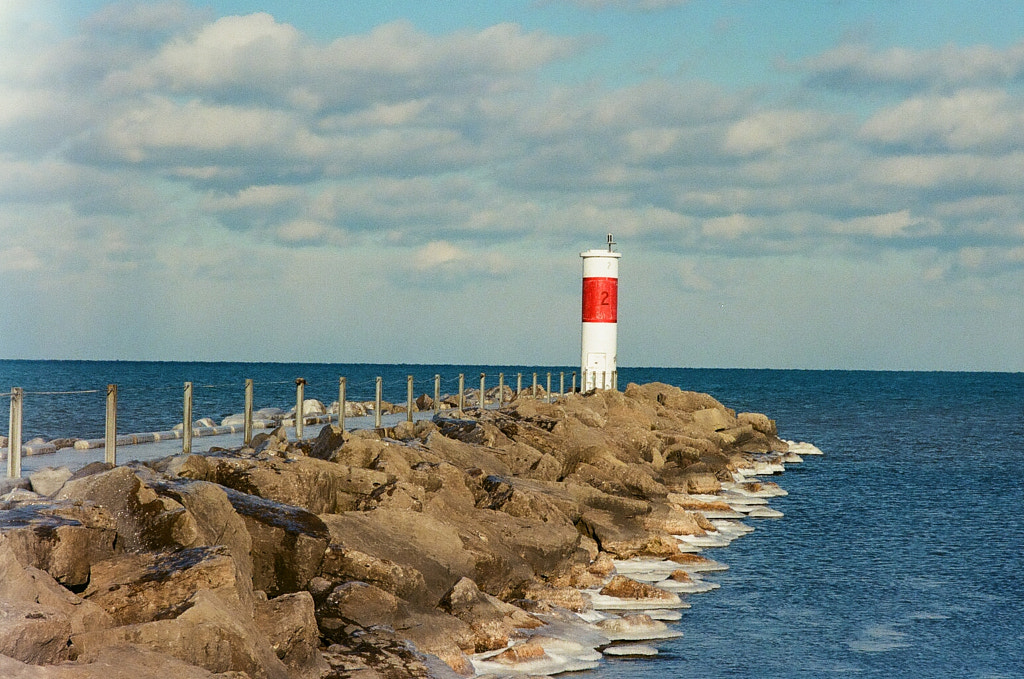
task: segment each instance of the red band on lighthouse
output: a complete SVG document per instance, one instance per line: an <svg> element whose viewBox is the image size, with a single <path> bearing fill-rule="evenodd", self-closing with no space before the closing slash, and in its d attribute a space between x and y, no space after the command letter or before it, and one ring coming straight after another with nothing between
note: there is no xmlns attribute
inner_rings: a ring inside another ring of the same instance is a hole
<svg viewBox="0 0 1024 679"><path fill-rule="evenodd" d="M587 323L617 323L617 289L618 279L611 277L591 277L583 279L582 304L582 322Z"/></svg>

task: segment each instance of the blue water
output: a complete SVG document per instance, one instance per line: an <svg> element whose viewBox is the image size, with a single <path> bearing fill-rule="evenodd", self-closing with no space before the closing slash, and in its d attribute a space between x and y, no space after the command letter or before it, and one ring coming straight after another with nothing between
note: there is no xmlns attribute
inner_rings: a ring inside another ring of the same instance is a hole
<svg viewBox="0 0 1024 679"><path fill-rule="evenodd" d="M780 520L749 520L758 530L710 556L731 565L729 571L711 576L722 588L693 598L679 625L684 637L660 645L661 655L653 660L612 660L585 676L595 679L626 677L946 677L1024 677L1024 374L645 369L621 369L620 384L658 380L709 393L734 409L764 412L777 420L782 437L813 442L827 455L808 459L776 479L791 494L770 503L786 515ZM465 373L467 386L477 386L483 370L491 387L501 369L512 384L520 371L527 386L536 370L542 385L550 369L557 390L558 372L573 368L531 367L39 362L0 361L0 392L15 386L25 387L25 436L100 436L106 383L119 383L119 431L166 429L180 418L182 381L196 383L195 417L220 417L241 411L243 379L256 380L257 406L289 407L294 401L296 376L308 379L307 397L336 400L338 376L346 375L352 399L372 399L375 375L384 376L385 400L404 401L407 373L415 375L417 393L432 393L434 373L443 375L442 391L457 390L457 373ZM85 390L99 393L56 396L31 392Z"/></svg>

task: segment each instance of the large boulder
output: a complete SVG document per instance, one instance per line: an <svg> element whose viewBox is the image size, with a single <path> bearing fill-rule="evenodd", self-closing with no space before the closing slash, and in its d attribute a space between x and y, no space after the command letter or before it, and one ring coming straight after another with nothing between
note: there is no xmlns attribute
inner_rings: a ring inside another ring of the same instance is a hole
<svg viewBox="0 0 1024 679"><path fill-rule="evenodd" d="M260 633L250 613L238 608L237 602L227 599L208 589L200 589L187 601L187 607L174 618L127 625L99 631L89 631L74 635L71 641L82 655L96 654L103 648L124 644L130 644L165 653L214 673L243 672L253 679L289 679L288 669L275 653L265 636Z"/></svg>
<svg viewBox="0 0 1024 679"><path fill-rule="evenodd" d="M287 667L291 679L321 679L330 669L319 650L319 633L317 625L313 597L306 591L283 595L268 601L257 601L254 618L257 628L267 639L276 655Z"/></svg>
<svg viewBox="0 0 1024 679"><path fill-rule="evenodd" d="M72 477L55 496L56 500L92 503L107 510L114 519L120 546L127 551L155 550L178 547L194 540L195 525L182 505L170 498L160 496L140 478L131 466L122 466L92 474Z"/></svg>
<svg viewBox="0 0 1024 679"><path fill-rule="evenodd" d="M99 629L113 625L113 619L96 604L85 601L61 585L46 572L20 562L6 534L0 534L0 601L11 603L27 603L33 605L39 605L58 612L68 620L72 632L78 632L87 629Z"/></svg>
<svg viewBox="0 0 1024 679"><path fill-rule="evenodd" d="M542 624L539 620L521 609L480 591L474 582L467 578L461 578L445 595L439 604L442 609L469 625L474 635L474 647L476 652L484 652L506 647L509 643L511 635L518 629L534 629Z"/></svg>
<svg viewBox="0 0 1024 679"><path fill-rule="evenodd" d="M188 607L195 592L205 590L217 592L222 598L236 603L251 602L250 582L239 580L234 564L225 547L199 547L173 552L137 554L128 554L93 565L91 581L83 596L87 600L98 605L108 612L119 626L175 617Z"/></svg>
<svg viewBox="0 0 1024 679"><path fill-rule="evenodd" d="M378 559L397 566L407 572L419 572L423 579L423 594L426 601L435 605L460 577L472 577L475 573L475 559L464 547L460 534L454 527L429 514L381 508L370 512L350 512L320 517L329 530L331 549L342 554L356 552L371 554ZM333 558L327 561L332 568L337 568L336 575L345 573Z"/></svg>
<svg viewBox="0 0 1024 679"><path fill-rule="evenodd" d="M9 549L13 550L21 563L44 570L68 588L79 588L89 582L91 564L110 557L115 553L118 540L116 521L110 511L90 503L49 502L41 504L24 504L0 513L0 527Z"/></svg>
<svg viewBox="0 0 1024 679"><path fill-rule="evenodd" d="M340 512L355 509L361 499L394 479L386 474L373 470L329 462L315 458L299 456L293 459L237 457L208 457L205 470L184 470L180 473L186 477L214 482L241 492L278 502L303 508L315 514Z"/></svg>
<svg viewBox="0 0 1024 679"><path fill-rule="evenodd" d="M435 655L457 671L467 673L471 668L465 653L474 651L475 639L471 628L460 620L439 610L411 607L407 602L372 585L360 582L349 582L337 586L319 607L317 613L321 631L327 639L344 641L348 634L346 628L353 624L363 628L386 627L403 630L403 635L421 651Z"/></svg>
<svg viewBox="0 0 1024 679"><path fill-rule="evenodd" d="M224 490L233 508L243 519L251 540L252 572L252 589L265 591L269 598L305 589L310 580L318 574L332 534L320 518L303 509L239 492L231 489Z"/></svg>

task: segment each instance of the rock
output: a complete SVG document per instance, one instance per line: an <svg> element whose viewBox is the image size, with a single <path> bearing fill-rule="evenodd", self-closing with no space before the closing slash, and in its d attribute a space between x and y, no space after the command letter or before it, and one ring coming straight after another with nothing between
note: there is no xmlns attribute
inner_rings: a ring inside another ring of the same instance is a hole
<svg viewBox="0 0 1024 679"><path fill-rule="evenodd" d="M172 619L164 619L72 635L72 642L82 655L98 654L102 648L123 644L131 644L155 651L164 652L187 663L198 666L215 673L232 672L244 672L254 679L288 679L288 670L259 631L250 614L238 609L237 604L209 590L201 589L190 598L186 609Z"/></svg>
<svg viewBox="0 0 1024 679"><path fill-rule="evenodd" d="M243 519L252 544L252 586L254 590L262 590L272 597L304 589L312 578L318 575L331 536L327 527L320 518L300 508L282 504L229 489L225 489L226 496L235 510Z"/></svg>
<svg viewBox="0 0 1024 679"><path fill-rule="evenodd" d="M244 601L251 602L252 597L240 591L251 587L251 583L240 581L236 576L236 568L225 547L200 547L172 552L152 554L129 554L93 565L90 583L83 596L87 600L100 606L111 615L119 626L175 617L188 608L192 595L200 590L217 592L222 599L239 603Z"/></svg>
<svg viewBox="0 0 1024 679"><path fill-rule="evenodd" d="M503 648L508 645L511 634L517 629L525 628L530 629L540 626L541 622L526 612L479 590L474 582L468 578L462 578L445 594L440 603L441 608L469 625L474 635L474 648L477 653Z"/></svg>
<svg viewBox="0 0 1024 679"><path fill-rule="evenodd" d="M72 472L66 467L52 468L54 467L46 467L35 472L29 475L32 491L42 496L50 496L57 492L72 475Z"/></svg>
<svg viewBox="0 0 1024 679"><path fill-rule="evenodd" d="M772 437L777 436L777 429L776 422L765 415L760 413L739 413L736 418L740 424L746 424L750 425L756 430L767 436Z"/></svg>
<svg viewBox="0 0 1024 679"><path fill-rule="evenodd" d="M639 556L651 556L666 557L679 552L677 542L671 536L650 533L643 519L634 517L625 517L605 510L588 509L583 514L578 525L581 531L596 540L601 550L619 559L627 559Z"/></svg>
<svg viewBox="0 0 1024 679"><path fill-rule="evenodd" d="M308 456L323 460L331 460L337 450L343 446L346 438L346 432L336 425L327 425L322 428L309 451Z"/></svg>
<svg viewBox="0 0 1024 679"><path fill-rule="evenodd" d="M545 649L539 642L525 642L514 646L503 652L493 657L492 661L506 665L515 665L544 658L547 656Z"/></svg>
<svg viewBox="0 0 1024 679"><path fill-rule="evenodd" d="M354 549L347 549L339 543L333 543L326 552L321 569L322 575L336 582L358 580L379 587L389 593L413 602L433 605L434 601L428 601L424 596L427 592L423 574L415 568L403 566L388 559L379 557Z"/></svg>
<svg viewBox="0 0 1024 679"><path fill-rule="evenodd" d="M61 585L43 570L21 564L9 543L7 535L0 535L0 601L15 603L22 602L42 606L50 610L58 612L69 621L72 633L88 629L100 629L113 625L113 620L100 607L77 596Z"/></svg>
<svg viewBox="0 0 1024 679"><path fill-rule="evenodd" d="M202 481L175 481L153 484L153 488L162 495L168 496L182 504L190 515L196 528L194 540L181 546L188 548L204 546L208 547L223 546L231 557L238 572L237 577L244 582L252 582L252 541L244 520L235 510L224 488L219 485ZM246 597L243 590L241 596Z"/></svg>
<svg viewBox="0 0 1024 679"><path fill-rule="evenodd" d="M475 573L475 559L464 547L458 531L449 525L427 514L381 508L371 512L348 512L337 515L325 515L321 517L329 530L331 544L340 546L343 553L353 551L369 554L408 570L420 572L424 582L423 595L428 602L435 603L462 577L472 577Z"/></svg>
<svg viewBox="0 0 1024 679"><path fill-rule="evenodd" d="M63 585L72 588L80 587L89 581L91 564L114 555L117 536L114 519L107 510L89 503L79 504L51 502L17 507L0 513L0 527L6 544L22 564L44 570Z"/></svg>
<svg viewBox="0 0 1024 679"><path fill-rule="evenodd" d="M673 484L682 487L688 494L710 495L721 491L721 484L713 470L706 463L695 463L684 468Z"/></svg>
<svg viewBox="0 0 1024 679"><path fill-rule="evenodd" d="M54 609L40 604L24 601L15 602L7 601L0 601L0 655L7 656L28 663L37 665L58 663L68 660L70 656L70 639L72 631L69 620Z"/></svg>
<svg viewBox="0 0 1024 679"><path fill-rule="evenodd" d="M637 581L622 575L615 575L600 591L601 595L626 599L662 599L669 600L674 598L672 594L649 584Z"/></svg>
<svg viewBox="0 0 1024 679"><path fill-rule="evenodd" d="M0 496L3 496L16 489L31 490L31 484L28 478L18 477L20 478L0 478Z"/></svg>
<svg viewBox="0 0 1024 679"><path fill-rule="evenodd" d="M119 542L126 551L172 548L192 540L194 528L183 506L168 498L161 498L151 488L144 484L131 467L122 466L94 474L83 476L74 475L54 497L59 500L90 502L107 510L114 518Z"/></svg>
<svg viewBox="0 0 1024 679"><path fill-rule="evenodd" d="M708 431L722 431L728 429L736 425L736 420L722 407L715 408L705 408L692 412L693 423L699 428Z"/></svg>
<svg viewBox="0 0 1024 679"><path fill-rule="evenodd" d="M436 655L457 671L464 672L470 668L464 652L471 652L474 647L474 636L469 626L456 618L436 610L414 609L405 601L369 584L358 582L351 582L337 586L318 609L317 614L322 633L329 639L345 641L345 625L353 623L364 628L386 626L396 630L401 629L404 636L414 643L419 650Z"/></svg>
<svg viewBox="0 0 1024 679"><path fill-rule="evenodd" d="M330 669L319 650L319 633L316 620L314 602L311 593L303 591L278 597L269 601L256 603L254 619L257 627L266 637L276 655L287 667L290 679L320 679Z"/></svg>
<svg viewBox="0 0 1024 679"><path fill-rule="evenodd" d="M277 502L303 508L315 514L347 511L357 508L360 497L367 495L395 479L379 471L329 462L311 457L302 457L287 460L279 459L260 460L248 458L215 457L207 459L208 467L202 479L220 484L238 491Z"/></svg>

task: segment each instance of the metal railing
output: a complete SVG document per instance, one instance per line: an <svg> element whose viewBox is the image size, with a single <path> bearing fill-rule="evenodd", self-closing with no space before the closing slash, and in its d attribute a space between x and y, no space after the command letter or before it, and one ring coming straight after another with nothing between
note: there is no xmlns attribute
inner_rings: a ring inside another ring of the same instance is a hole
<svg viewBox="0 0 1024 679"><path fill-rule="evenodd" d="M198 385L188 381L183 384L182 421L175 429L146 433L121 435L117 433L119 388L117 384L107 384L103 439L77 439L72 447L82 450L104 447L104 462L117 465L117 450L119 446L182 439L182 454L191 454L193 437L243 433L243 445L252 444L254 428L294 425L297 440L304 437L304 425L336 422L345 429L350 386L366 390L368 384L351 385L344 375L338 379L338 398L336 415L333 404L323 413L306 415L305 378L295 378L295 403L294 416L268 420L255 420L254 402L255 382L244 379L242 424L201 425L193 420L195 389L237 389L238 384ZM9 394L0 394L10 399L10 414L8 431L7 478L20 478L22 453L56 452L55 446L26 446L22 438L24 425L23 410L26 396L72 396L102 393L100 389L69 391L45 391L27 392L19 387L13 387ZM462 415L468 406L464 373L458 373L456 394L442 395L442 379L440 374L433 375L433 395L430 408L436 416L445 403ZM539 398L538 373L532 372L532 385L528 393L523 391L523 372L516 373L516 388L514 392L506 386L504 373L499 371L491 402L499 409L505 405L507 393L510 400L524 396ZM373 381L373 427L381 429L384 406L384 379L378 375ZM405 381L405 406L406 420L412 423L414 412L420 412L416 405L414 375L408 375ZM487 374L481 371L476 406L482 410L488 406ZM544 394L549 404L556 395L552 390L552 371L546 374L546 387ZM565 396L565 370L559 373L558 398ZM577 374L574 370L571 374L571 392L577 391ZM261 384L280 385L288 382L267 382Z"/></svg>

